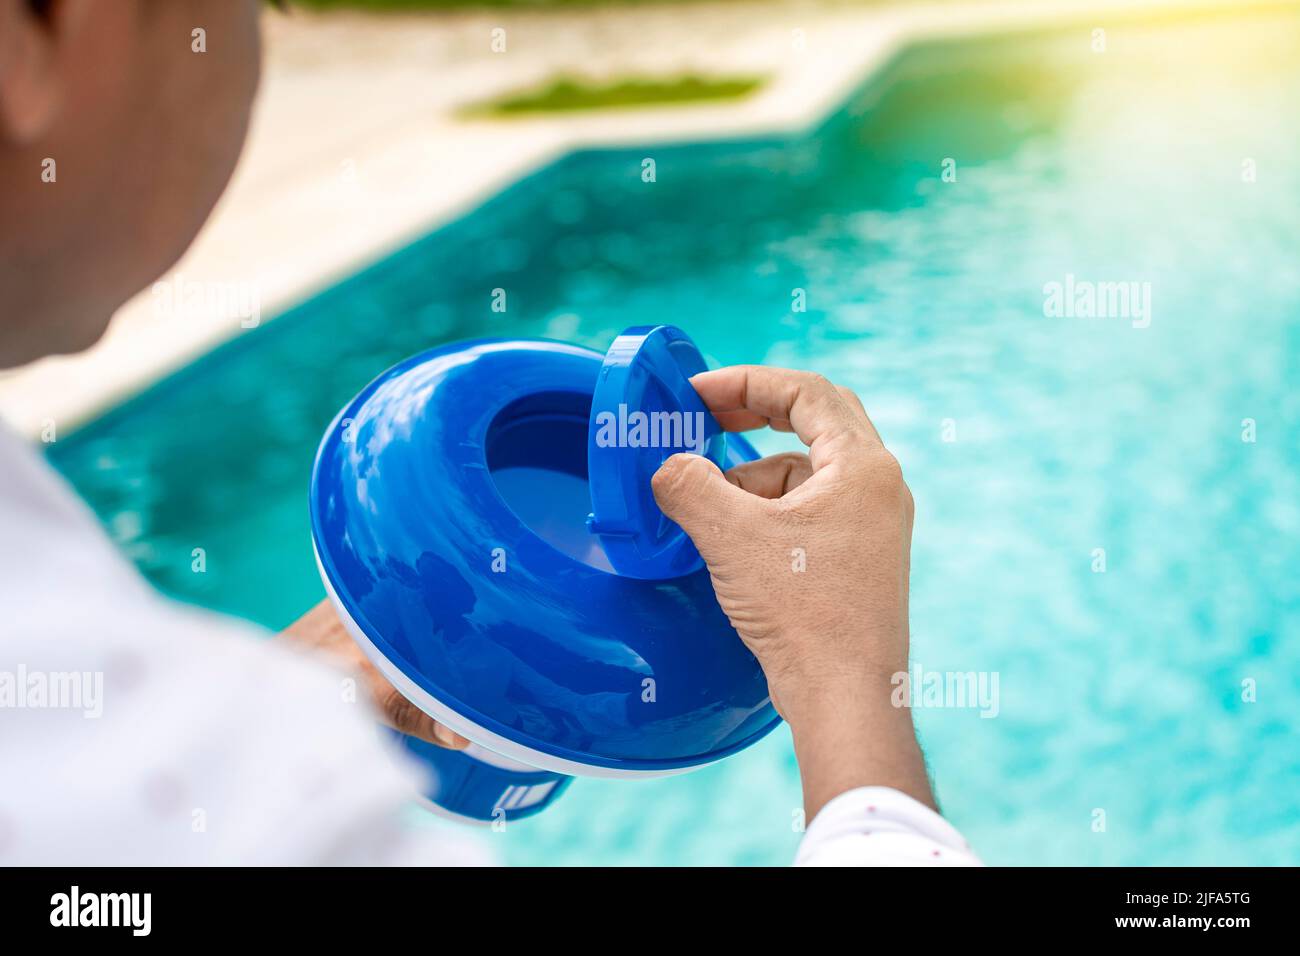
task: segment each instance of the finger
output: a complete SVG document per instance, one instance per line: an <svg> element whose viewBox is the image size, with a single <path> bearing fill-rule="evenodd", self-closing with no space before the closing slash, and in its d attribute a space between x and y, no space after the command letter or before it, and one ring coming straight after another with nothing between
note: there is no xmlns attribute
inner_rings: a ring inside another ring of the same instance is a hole
<svg viewBox="0 0 1300 956"><path fill-rule="evenodd" d="M743 432L767 426L777 431L788 432L793 430L787 419L768 419L758 413L745 409L740 411L722 412L713 412L725 432ZM844 386L836 386L836 390L863 424L875 435L875 429L862 402L854 391Z"/></svg>
<svg viewBox="0 0 1300 956"><path fill-rule="evenodd" d="M714 412L714 416L719 422L723 430L729 432L743 432L765 427L769 427L776 431L789 432L793 430L788 420L782 419L770 419L757 413L746 410L729 412Z"/></svg>
<svg viewBox="0 0 1300 956"><path fill-rule="evenodd" d="M737 465L726 472L725 477L731 483L754 495L770 499L779 498L800 485L812 475L812 466L808 455L797 452L791 452L776 455Z"/></svg>
<svg viewBox="0 0 1300 956"><path fill-rule="evenodd" d="M712 461L697 455L681 453L671 456L659 469L652 479L652 488L657 502L666 515L686 532L707 562L716 561L724 555L732 538L751 523L747 514L759 500L728 481Z"/></svg>
<svg viewBox="0 0 1300 956"><path fill-rule="evenodd" d="M860 398L853 390L843 386L837 386L837 390L841 397L849 407L872 432L876 434L874 425L871 421Z"/></svg>
<svg viewBox="0 0 1300 956"><path fill-rule="evenodd" d="M470 745L469 740L440 724L410 701L390 685L380 693L378 701L383 719L392 727L400 732L447 749L460 750Z"/></svg>
<svg viewBox="0 0 1300 956"><path fill-rule="evenodd" d="M786 423L808 447L814 472L828 464L839 454L855 454L868 444L880 445L880 438L864 413L859 414L826 378L812 373L759 366L734 366L698 374L690 382L714 415L741 422ZM752 416L737 416L737 412L749 412Z"/></svg>

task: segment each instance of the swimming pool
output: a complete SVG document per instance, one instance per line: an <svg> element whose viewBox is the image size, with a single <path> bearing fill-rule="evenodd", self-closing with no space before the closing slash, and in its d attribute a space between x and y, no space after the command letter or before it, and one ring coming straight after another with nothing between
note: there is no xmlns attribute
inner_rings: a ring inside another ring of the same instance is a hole
<svg viewBox="0 0 1300 956"><path fill-rule="evenodd" d="M332 414L373 375L402 357L445 340L495 334L551 336L602 349L626 325L667 321L684 326L713 360L811 367L857 389L904 468L917 500L913 588L913 659L928 671L996 672L1001 695L996 719L970 709L916 711L944 808L990 863L1293 863L1300 859L1300 389L1300 163L1300 19L1281 14L1110 29L1106 53L1093 53L1087 32L911 49L815 132L789 140L572 154L468 215L215 352L52 447L51 454L132 558L163 591L279 628L323 596L311 555L305 492L314 448ZM732 760L687 776L642 783L581 780L545 815L483 838L513 863L786 863L794 852L800 789L785 729ZM1134 281L1150 291L1151 315L1087 319L1045 316L1045 285ZM760 450L789 448L786 436L758 435ZM657 182L641 182L641 160L656 158ZM206 549L207 573L191 573L193 548ZM494 288L507 290L507 313L491 312ZM1258 440L1243 442L1243 419L1254 419ZM943 181L946 158L956 160L956 182Z"/></svg>

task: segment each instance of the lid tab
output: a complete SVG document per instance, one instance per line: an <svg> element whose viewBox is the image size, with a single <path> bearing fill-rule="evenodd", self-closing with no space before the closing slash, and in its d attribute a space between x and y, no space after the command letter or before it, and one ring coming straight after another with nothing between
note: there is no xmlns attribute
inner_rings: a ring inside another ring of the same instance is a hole
<svg viewBox="0 0 1300 956"><path fill-rule="evenodd" d="M611 565L620 575L644 579L667 579L692 573L704 565L691 539L659 509L650 482L663 461L680 452L699 454L723 468L727 437L689 382L690 377L707 369L703 356L686 333L672 325L630 327L617 337L606 354L595 388L589 424L588 473L592 504L588 529L599 536Z"/></svg>

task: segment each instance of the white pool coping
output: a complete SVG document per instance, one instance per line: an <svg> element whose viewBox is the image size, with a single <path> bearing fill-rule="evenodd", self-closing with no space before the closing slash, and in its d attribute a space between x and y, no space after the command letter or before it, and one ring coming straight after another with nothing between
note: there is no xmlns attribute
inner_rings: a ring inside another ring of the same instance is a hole
<svg viewBox="0 0 1300 956"><path fill-rule="evenodd" d="M796 133L826 118L902 48L915 42L1079 25L1080 43L1089 44L1093 27L1112 30L1153 15L1295 6L1300 0L1083 0L950 3L840 7L785 2L544 12L507 10L419 17L305 16L271 24L264 84L250 141L230 190L179 266L160 282L240 283L260 300L261 327L275 315L457 217L527 174L578 148L735 139ZM148 290L120 309L103 340L86 352L0 373L0 417L33 439L53 425L58 437L238 334L257 334L227 309L203 307L166 311ZM498 120L461 118L458 108L475 99L543 81L569 65L576 54L587 72L607 75L693 72L764 74L768 82L747 99L721 103ZM490 32L497 24L507 30L507 54L491 53ZM591 51L571 47L580 26ZM313 45L316 34L326 37L325 56ZM369 61L355 52L371 42Z"/></svg>

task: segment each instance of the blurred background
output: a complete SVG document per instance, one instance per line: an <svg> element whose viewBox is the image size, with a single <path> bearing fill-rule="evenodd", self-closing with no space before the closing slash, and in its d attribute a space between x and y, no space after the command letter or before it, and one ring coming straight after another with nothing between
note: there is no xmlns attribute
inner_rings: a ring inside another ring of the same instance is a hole
<svg viewBox="0 0 1300 956"><path fill-rule="evenodd" d="M46 361L0 379L0 413L36 437L53 407L62 430L47 451L150 579L176 597L281 628L324 596L312 558L305 494L315 445L338 408L387 365L440 342L487 335L542 335L603 349L624 326L670 322L684 327L715 363L758 362L813 369L857 390L914 489L913 659L926 670L997 673L1000 710L918 708L916 718L944 810L990 864L1282 864L1300 859L1300 390L1300 132L1300 10L1293 3L1201 2L692 3L507 2L485 6L390 0L317 0L267 15L267 75L249 145L231 192L168 284L243 292L166 300L153 289L120 313L107 340L85 356ZM509 863L785 864L797 845L798 776L785 729L735 758L687 776L642 782L579 780L551 810L480 838ZM1063 283L1131 283L1150 294L1148 314L1054 314L1048 289ZM788 436L757 435L762 452L790 448ZM509 290L508 312L491 311L492 289ZM412 808L411 827L447 826ZM191 571L196 547L206 550L206 573Z"/></svg>

